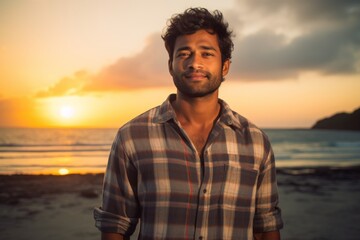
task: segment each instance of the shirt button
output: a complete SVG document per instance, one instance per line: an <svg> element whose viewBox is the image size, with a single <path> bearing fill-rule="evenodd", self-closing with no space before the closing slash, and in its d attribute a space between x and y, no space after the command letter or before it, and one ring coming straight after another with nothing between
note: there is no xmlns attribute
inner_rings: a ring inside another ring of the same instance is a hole
<svg viewBox="0 0 360 240"><path fill-rule="evenodd" d="M207 189L203 189L203 190L204 195L207 191Z"/></svg>

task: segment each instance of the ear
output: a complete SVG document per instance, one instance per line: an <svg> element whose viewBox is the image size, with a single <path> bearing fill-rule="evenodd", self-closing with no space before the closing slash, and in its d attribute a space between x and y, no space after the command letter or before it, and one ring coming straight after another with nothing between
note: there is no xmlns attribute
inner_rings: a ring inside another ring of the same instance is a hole
<svg viewBox="0 0 360 240"><path fill-rule="evenodd" d="M224 77L228 74L230 66L231 61L229 60L231 59L228 59L224 61L222 68L222 76Z"/></svg>
<svg viewBox="0 0 360 240"><path fill-rule="evenodd" d="M168 63L168 69L171 76L173 75L173 71L172 62L169 58Z"/></svg>

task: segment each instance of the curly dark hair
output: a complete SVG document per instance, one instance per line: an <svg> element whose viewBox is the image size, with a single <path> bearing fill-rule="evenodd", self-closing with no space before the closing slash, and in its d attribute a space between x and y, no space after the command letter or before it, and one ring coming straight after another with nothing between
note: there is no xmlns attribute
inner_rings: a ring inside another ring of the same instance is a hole
<svg viewBox="0 0 360 240"><path fill-rule="evenodd" d="M188 34L192 34L199 30L205 30L212 34L217 34L219 45L221 52L222 59L222 63L227 60L231 59L231 54L233 50L234 45L232 41L233 32L228 29L228 23L224 21L223 15L220 11L216 10L211 14L207 9L203 8L187 8L183 13L174 15L168 22L168 26L165 33L162 36L163 41L164 39L166 49L169 55L169 58L172 63L173 57L173 53L177 37Z"/></svg>

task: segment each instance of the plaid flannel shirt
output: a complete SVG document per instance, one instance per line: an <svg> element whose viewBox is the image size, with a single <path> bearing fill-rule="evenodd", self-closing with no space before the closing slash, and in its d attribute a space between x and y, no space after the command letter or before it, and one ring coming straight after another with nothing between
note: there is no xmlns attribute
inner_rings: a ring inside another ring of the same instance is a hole
<svg viewBox="0 0 360 240"><path fill-rule="evenodd" d="M140 228L139 239L253 239L253 232L262 232L278 230L283 224L278 206L278 196L274 157L269 140L264 133L240 115L232 111L224 101L219 100L222 107L221 113L210 134L201 157L176 118L170 102L174 95L170 95L168 99L160 106L152 109L134 119L120 128L112 146L104 181L102 207L94 209L95 224L101 231L120 233L125 236L132 235L140 218Z"/></svg>

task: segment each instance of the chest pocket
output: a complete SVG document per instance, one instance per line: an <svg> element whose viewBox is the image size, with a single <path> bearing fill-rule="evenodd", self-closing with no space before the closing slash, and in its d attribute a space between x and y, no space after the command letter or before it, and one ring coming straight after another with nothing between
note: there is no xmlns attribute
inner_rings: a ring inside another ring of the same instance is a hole
<svg viewBox="0 0 360 240"><path fill-rule="evenodd" d="M243 209L248 211L254 204L258 174L257 170L240 164L229 161L228 163L224 163L223 168L222 175L223 179L221 188L221 192L219 198L219 204L225 208L231 208L235 210L239 210Z"/></svg>

